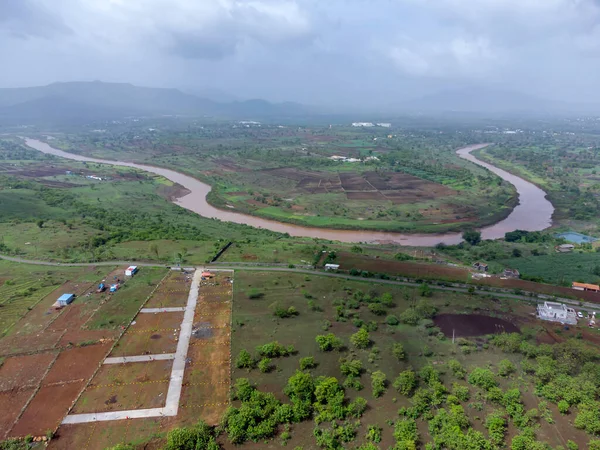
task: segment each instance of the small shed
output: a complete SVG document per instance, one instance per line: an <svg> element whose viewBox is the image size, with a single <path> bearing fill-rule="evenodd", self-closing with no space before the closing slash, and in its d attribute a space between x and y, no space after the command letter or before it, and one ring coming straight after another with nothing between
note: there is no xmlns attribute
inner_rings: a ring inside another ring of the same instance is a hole
<svg viewBox="0 0 600 450"><path fill-rule="evenodd" d="M504 277L509 278L520 278L520 273L517 269L505 268L503 274Z"/></svg>
<svg viewBox="0 0 600 450"><path fill-rule="evenodd" d="M75 298L75 294L65 293L60 296L57 301L59 307L63 307L66 306L71 303Z"/></svg>
<svg viewBox="0 0 600 450"><path fill-rule="evenodd" d="M125 275L128 276L133 276L134 274L138 272L138 267L136 266L129 266L125 271Z"/></svg>
<svg viewBox="0 0 600 450"><path fill-rule="evenodd" d="M202 278L213 278L214 276L214 274L208 271L203 271L201 275Z"/></svg>
<svg viewBox="0 0 600 450"><path fill-rule="evenodd" d="M562 253L568 253L573 251L575 247L573 244L562 244L556 247L556 251Z"/></svg>
<svg viewBox="0 0 600 450"><path fill-rule="evenodd" d="M599 292L600 290L600 286L598 285L585 283L573 282L571 287L575 290L584 291Z"/></svg>
<svg viewBox="0 0 600 450"><path fill-rule="evenodd" d="M484 263L480 262L476 262L471 266L474 268L480 271L487 272L488 270L488 265Z"/></svg>
<svg viewBox="0 0 600 450"><path fill-rule="evenodd" d="M325 264L325 266L324 266L326 270L338 270L340 266L339 264Z"/></svg>

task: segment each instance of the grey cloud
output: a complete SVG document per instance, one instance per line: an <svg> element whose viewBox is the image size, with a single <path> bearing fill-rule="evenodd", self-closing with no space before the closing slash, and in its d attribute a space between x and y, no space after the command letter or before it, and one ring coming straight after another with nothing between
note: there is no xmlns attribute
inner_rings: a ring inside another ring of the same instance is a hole
<svg viewBox="0 0 600 450"><path fill-rule="evenodd" d="M3 31L14 37L21 39L26 39L32 37L51 38L60 34L68 34L73 31L66 25L62 19L41 2L34 0L3 0L0 4L0 32Z"/></svg>

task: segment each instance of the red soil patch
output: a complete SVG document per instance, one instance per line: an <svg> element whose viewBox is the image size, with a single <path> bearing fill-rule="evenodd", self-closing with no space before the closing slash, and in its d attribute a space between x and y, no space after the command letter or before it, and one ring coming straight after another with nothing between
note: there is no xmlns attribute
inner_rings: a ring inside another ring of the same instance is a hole
<svg viewBox="0 0 600 450"><path fill-rule="evenodd" d="M377 191L375 192L346 192L346 197L350 200L368 200L381 201L385 201L388 199L384 195Z"/></svg>
<svg viewBox="0 0 600 450"><path fill-rule="evenodd" d="M34 388L30 388L28 389L0 392L0 439L5 439L14 422L30 397L34 393Z"/></svg>
<svg viewBox="0 0 600 450"><path fill-rule="evenodd" d="M456 337L460 337L479 336L488 334L520 332L519 328L512 323L499 318L481 315L453 314L442 314L435 317L433 320L436 326L440 328L443 333L447 336L453 336L453 330Z"/></svg>
<svg viewBox="0 0 600 450"><path fill-rule="evenodd" d="M36 351L48 350L54 348L59 341L63 333L64 332L45 332L38 335L25 336L15 335L3 338L0 342L0 356L6 356L24 353L30 353Z"/></svg>
<svg viewBox="0 0 600 450"><path fill-rule="evenodd" d="M112 343L106 343L70 349L61 352L48 374L44 379L42 385L46 385L63 382L70 382L78 380L87 380L92 376L98 365L104 358L108 351Z"/></svg>
<svg viewBox="0 0 600 450"><path fill-rule="evenodd" d="M46 353L32 355L7 358L0 368L0 392L27 387L35 387L39 384L48 368L56 356L54 353Z"/></svg>
<svg viewBox="0 0 600 450"><path fill-rule="evenodd" d="M242 257L243 260L248 260L253 261L258 260L258 256L257 255L250 254L246 254L242 255Z"/></svg>
<svg viewBox="0 0 600 450"><path fill-rule="evenodd" d="M60 423L66 414L75 399L86 383L83 381L78 382L49 386L45 386L40 389L19 420L10 432L10 435L16 437L30 434L35 435L44 435L46 431L50 429L54 430Z"/></svg>

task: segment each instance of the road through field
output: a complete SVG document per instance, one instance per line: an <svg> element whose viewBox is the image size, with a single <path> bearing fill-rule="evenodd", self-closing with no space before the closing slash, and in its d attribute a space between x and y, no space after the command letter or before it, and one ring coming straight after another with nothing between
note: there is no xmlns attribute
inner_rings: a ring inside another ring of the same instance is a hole
<svg viewBox="0 0 600 450"><path fill-rule="evenodd" d="M190 193L176 200L175 203L202 216L266 229L299 237L308 237L347 242L393 242L401 245L414 246L433 246L441 242L448 244L457 244L462 240L461 233L431 234L405 234L375 231L344 230L304 227L218 209L207 202L206 197L211 190L210 186L190 176L168 169L129 162L105 160L87 157L58 150L39 140L25 138L26 145L41 152L73 160L106 164L135 168L160 175L188 189ZM518 229L530 231L543 230L551 225L551 218L554 208L546 198L546 193L535 185L505 171L475 158L471 152L485 147L490 144L477 144L457 150L458 156L488 169L515 186L519 195L519 203L507 218L493 225L481 229L483 239L495 239L502 238L506 232Z"/></svg>

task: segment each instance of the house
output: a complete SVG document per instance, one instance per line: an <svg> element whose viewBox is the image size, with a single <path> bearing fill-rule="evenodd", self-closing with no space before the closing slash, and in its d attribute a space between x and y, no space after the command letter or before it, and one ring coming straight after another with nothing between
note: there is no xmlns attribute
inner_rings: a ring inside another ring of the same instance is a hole
<svg viewBox="0 0 600 450"><path fill-rule="evenodd" d="M477 262L473 264L472 267L480 271L488 272L488 265L484 263L478 262Z"/></svg>
<svg viewBox="0 0 600 450"><path fill-rule="evenodd" d="M505 268L503 274L504 277L509 278L520 278L520 273L517 269Z"/></svg>
<svg viewBox="0 0 600 450"><path fill-rule="evenodd" d="M564 253L572 252L574 250L575 246L572 244L562 244L558 246L557 245L556 250L557 252Z"/></svg>
<svg viewBox="0 0 600 450"><path fill-rule="evenodd" d="M340 266L339 264L325 264L325 266L324 266L326 270L338 270Z"/></svg>
<svg viewBox="0 0 600 450"><path fill-rule="evenodd" d="M537 308L537 315L539 319L555 322L559 322L564 324L577 325L577 318L575 310L561 303L549 302L544 302L544 304L539 304Z"/></svg>
<svg viewBox="0 0 600 450"><path fill-rule="evenodd" d="M599 292L600 290L600 286L592 284L574 282L572 284L572 288L575 290L584 291Z"/></svg>
<svg viewBox="0 0 600 450"><path fill-rule="evenodd" d="M75 294L66 293L61 295L58 299L55 304L58 308L61 308L70 304L75 298Z"/></svg>
<svg viewBox="0 0 600 450"><path fill-rule="evenodd" d="M138 267L136 266L129 266L125 271L125 275L128 276L132 276L138 272Z"/></svg>

